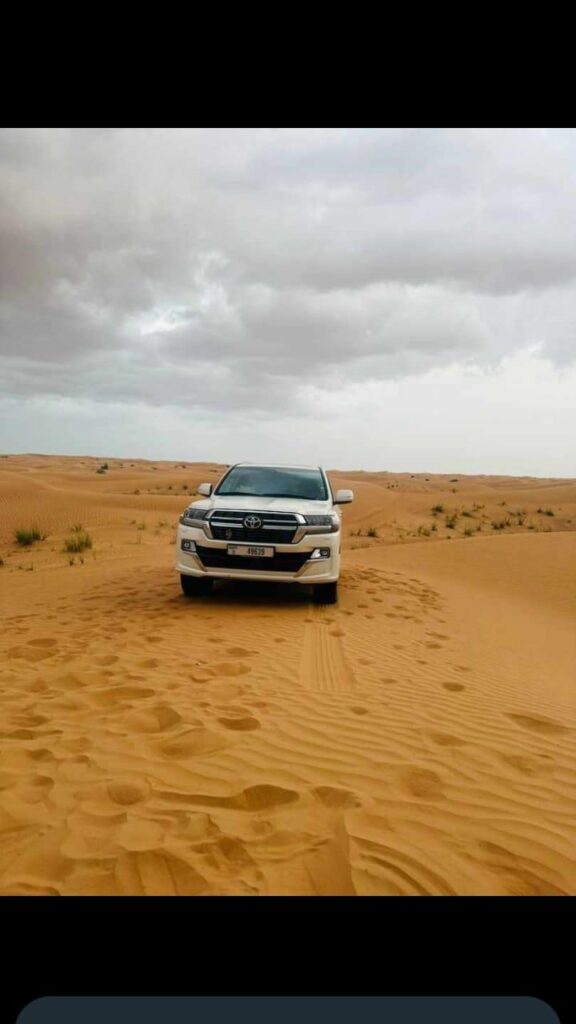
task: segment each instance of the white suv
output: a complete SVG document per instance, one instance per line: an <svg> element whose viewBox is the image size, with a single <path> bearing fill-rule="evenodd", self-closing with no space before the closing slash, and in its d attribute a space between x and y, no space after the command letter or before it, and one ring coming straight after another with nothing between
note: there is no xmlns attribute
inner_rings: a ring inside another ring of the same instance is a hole
<svg viewBox="0 0 576 1024"><path fill-rule="evenodd" d="M205 497L187 508L179 520L177 536L176 569L180 574L183 591L188 597L209 592L215 579L244 579L268 582L287 582L314 586L314 598L317 603L333 604L337 599L337 583L340 571L341 511L338 506L353 500L353 491L340 489L334 495L324 469L319 467L270 465L241 463L230 467L214 488L208 483L201 484L197 491Z"/></svg>

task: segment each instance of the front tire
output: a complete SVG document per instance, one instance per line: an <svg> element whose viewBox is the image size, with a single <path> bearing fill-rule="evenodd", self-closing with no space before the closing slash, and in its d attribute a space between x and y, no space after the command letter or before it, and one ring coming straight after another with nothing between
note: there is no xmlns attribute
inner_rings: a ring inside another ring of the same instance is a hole
<svg viewBox="0 0 576 1024"><path fill-rule="evenodd" d="M337 591L337 582L330 582L332 583L318 584L314 585L313 598L315 604L324 605L334 604L337 603L338 596Z"/></svg>
<svg viewBox="0 0 576 1024"><path fill-rule="evenodd" d="M212 578L208 578L196 577L185 574L181 574L180 579L183 593L188 597L195 597L209 594L212 589L213 582Z"/></svg>

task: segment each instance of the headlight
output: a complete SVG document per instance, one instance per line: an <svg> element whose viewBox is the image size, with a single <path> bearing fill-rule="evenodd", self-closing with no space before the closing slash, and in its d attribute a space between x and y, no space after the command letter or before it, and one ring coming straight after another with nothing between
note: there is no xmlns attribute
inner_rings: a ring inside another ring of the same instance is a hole
<svg viewBox="0 0 576 1024"><path fill-rule="evenodd" d="M307 525L317 527L321 527L325 528L325 532L337 532L340 527L340 520L338 516L329 514L327 515L309 515L304 517Z"/></svg>
<svg viewBox="0 0 576 1024"><path fill-rule="evenodd" d="M180 524L193 526L197 521L206 519L209 510L201 509L197 509L193 507L189 507L179 518Z"/></svg>

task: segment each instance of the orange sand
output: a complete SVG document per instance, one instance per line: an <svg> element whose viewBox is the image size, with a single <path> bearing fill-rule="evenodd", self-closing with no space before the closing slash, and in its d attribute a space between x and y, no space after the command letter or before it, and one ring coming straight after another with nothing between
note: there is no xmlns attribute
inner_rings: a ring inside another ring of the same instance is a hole
<svg viewBox="0 0 576 1024"><path fill-rule="evenodd" d="M222 584L211 597L186 601L173 566L174 522L199 481L216 479L223 466L30 455L0 458L0 878L0 894L347 894L576 895L576 481L396 474L331 473L335 486L353 486L358 500L345 510L344 568L337 607L314 607L304 589ZM95 545L81 556L63 554L63 542L76 522L85 526ZM29 548L18 548L13 530L35 525L48 537ZM453 530L445 524L457 512Z"/></svg>

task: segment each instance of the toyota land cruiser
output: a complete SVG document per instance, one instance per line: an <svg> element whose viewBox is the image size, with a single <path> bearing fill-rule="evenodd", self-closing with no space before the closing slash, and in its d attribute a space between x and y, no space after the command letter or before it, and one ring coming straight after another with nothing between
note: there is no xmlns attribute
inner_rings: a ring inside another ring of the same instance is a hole
<svg viewBox="0 0 576 1024"><path fill-rule="evenodd" d="M340 571L341 525L342 514L339 505L353 501L353 492L349 490L332 491L327 475L321 467L240 463L229 468L217 484L202 483L197 490L204 497L189 506L180 517L177 535L176 569L180 574L182 589L187 596L209 593L215 579L243 579L268 582L286 582L313 586L315 603L332 604L337 601L337 584Z"/></svg>

